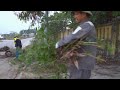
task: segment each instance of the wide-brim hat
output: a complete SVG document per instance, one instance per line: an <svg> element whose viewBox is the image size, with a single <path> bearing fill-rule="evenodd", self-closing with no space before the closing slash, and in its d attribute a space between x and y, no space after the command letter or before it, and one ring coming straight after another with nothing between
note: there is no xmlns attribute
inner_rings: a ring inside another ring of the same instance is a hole
<svg viewBox="0 0 120 90"><path fill-rule="evenodd" d="M91 11L80 11L88 14L91 16L93 16L93 15ZM73 14L74 14L75 11L70 12Z"/></svg>

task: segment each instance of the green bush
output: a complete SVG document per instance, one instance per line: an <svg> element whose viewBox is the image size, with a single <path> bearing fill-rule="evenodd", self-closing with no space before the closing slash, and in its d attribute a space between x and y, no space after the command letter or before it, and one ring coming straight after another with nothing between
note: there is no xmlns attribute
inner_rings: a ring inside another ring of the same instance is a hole
<svg viewBox="0 0 120 90"><path fill-rule="evenodd" d="M31 43L31 45L27 48L26 48L24 53L20 55L19 60L23 62L24 62L25 65L29 66L33 64L35 62L39 62L37 63L38 65L38 66L43 68L49 71L50 72L54 73L54 74L58 76L56 77L60 77L57 75L63 72L65 72L65 66L58 63L56 63L56 51L55 46L56 42L54 37L54 33L53 33L49 31L46 33L44 33L44 29L42 27L41 29L37 31L37 34L35 38Z"/></svg>

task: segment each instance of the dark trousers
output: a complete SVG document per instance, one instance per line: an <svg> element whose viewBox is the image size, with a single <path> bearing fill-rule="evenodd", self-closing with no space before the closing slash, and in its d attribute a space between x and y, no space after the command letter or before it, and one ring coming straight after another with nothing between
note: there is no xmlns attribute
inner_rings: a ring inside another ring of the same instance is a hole
<svg viewBox="0 0 120 90"><path fill-rule="evenodd" d="M71 72L70 75L69 79L90 79L91 74L91 70L83 70L85 69L81 70L83 69L79 70L76 72Z"/></svg>
<svg viewBox="0 0 120 90"><path fill-rule="evenodd" d="M21 52L21 48L20 47L16 47L16 58L17 60Z"/></svg>
<svg viewBox="0 0 120 90"><path fill-rule="evenodd" d="M79 70L75 67L69 67L68 71L69 75L69 79L90 79L91 74L91 70L83 69L79 69Z"/></svg>

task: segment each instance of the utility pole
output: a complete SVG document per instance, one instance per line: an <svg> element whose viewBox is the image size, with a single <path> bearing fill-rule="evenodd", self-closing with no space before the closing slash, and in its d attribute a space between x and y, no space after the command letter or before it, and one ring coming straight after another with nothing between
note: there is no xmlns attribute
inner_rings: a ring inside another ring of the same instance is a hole
<svg viewBox="0 0 120 90"><path fill-rule="evenodd" d="M47 34L46 34L48 30L48 16L49 12L47 11L45 11L45 26L44 33L47 37ZM47 42L47 38L44 38L44 41L47 43L45 44L49 44Z"/></svg>
<svg viewBox="0 0 120 90"><path fill-rule="evenodd" d="M48 30L48 18L49 12L47 11L45 11L45 31L43 32L47 32Z"/></svg>

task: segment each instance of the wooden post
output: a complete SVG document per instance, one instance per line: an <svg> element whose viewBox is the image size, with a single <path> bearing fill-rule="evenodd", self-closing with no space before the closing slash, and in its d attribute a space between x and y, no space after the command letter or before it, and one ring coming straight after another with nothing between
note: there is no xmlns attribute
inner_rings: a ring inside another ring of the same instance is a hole
<svg viewBox="0 0 120 90"><path fill-rule="evenodd" d="M119 39L119 24L118 20L115 21L116 23L115 22L116 26L116 43L115 47L116 45L115 50L115 55L117 55L118 54L119 42L118 43Z"/></svg>

